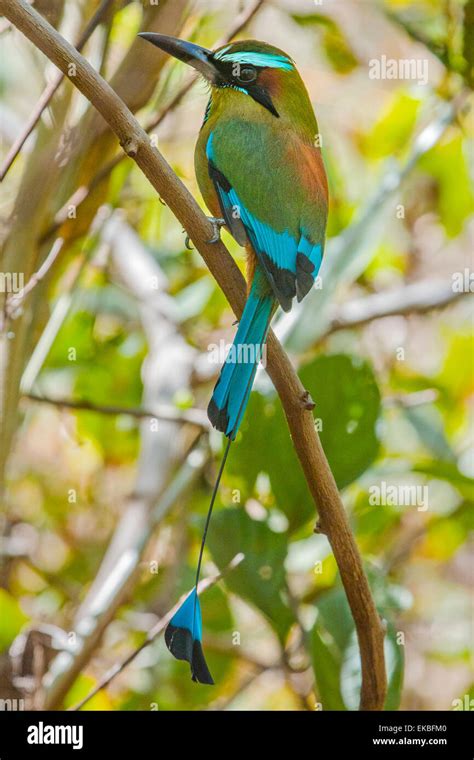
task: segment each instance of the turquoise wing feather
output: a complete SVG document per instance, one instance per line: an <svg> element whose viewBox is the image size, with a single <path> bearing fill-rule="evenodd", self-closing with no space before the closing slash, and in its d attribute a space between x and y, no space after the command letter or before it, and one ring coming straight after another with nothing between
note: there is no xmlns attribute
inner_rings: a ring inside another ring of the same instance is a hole
<svg viewBox="0 0 474 760"><path fill-rule="evenodd" d="M279 203L279 195L281 200L278 227L263 218L258 209L246 205L238 188L238 177L234 177L234 184L230 181L228 169L224 169L220 160L219 152L214 149L214 133L210 133L206 148L209 172L218 196L222 213L232 234L241 245L250 242L277 300L285 311L290 311L294 296L300 300L305 296L312 286L320 266L323 252L323 244L321 239L315 239L302 225L295 226L291 191L284 197L284 192L271 189L262 191L256 188L255 196L257 200L266 200L274 205ZM285 215L285 206L290 206L292 225L283 226ZM257 175L253 180L255 184L266 179ZM303 214L297 215L304 222Z"/></svg>

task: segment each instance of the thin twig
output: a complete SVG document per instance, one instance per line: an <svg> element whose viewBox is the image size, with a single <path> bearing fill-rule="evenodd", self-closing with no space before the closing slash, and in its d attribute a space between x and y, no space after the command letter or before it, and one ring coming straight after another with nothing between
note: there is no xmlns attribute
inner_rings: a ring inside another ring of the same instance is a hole
<svg viewBox="0 0 474 760"><path fill-rule="evenodd" d="M147 418L180 423L188 423L204 429L210 429L210 424L205 412L198 409L179 410L174 407L160 404L154 410L113 405L105 405L83 400L75 400L62 398L53 398L32 393L27 393L22 396L29 401L56 406L62 408L81 411L85 411L114 416L125 415L140 419Z"/></svg>
<svg viewBox="0 0 474 760"><path fill-rule="evenodd" d="M43 112L47 107L64 79L64 74L59 73L46 87L37 102L25 127L11 147L0 169L0 182L2 182L7 174L10 168L39 121ZM116 0L102 0L101 4L88 23L79 38L76 44L76 50L81 51L95 29L103 20L110 6Z"/></svg>
<svg viewBox="0 0 474 760"><path fill-rule="evenodd" d="M63 238L58 238L53 245L49 253L36 273L32 275L28 282L23 288L20 293L11 296L7 300L5 308L6 313L9 318L14 318L15 313L23 305L24 301L32 291L45 277L48 273L58 257L64 244Z"/></svg>
<svg viewBox="0 0 474 760"><path fill-rule="evenodd" d="M361 658L362 680L360 706L361 710L382 710L385 701L386 679L383 642L385 633L374 602L356 543L350 528L343 504L316 430L312 413L305 401L307 394L290 361L271 331L268 338L268 353L267 370L281 399L293 443L319 514L322 527L331 544L357 630ZM97 109L115 133L126 153L133 158L187 232L228 299L236 315L240 317L246 298L244 278L223 243L208 243L212 233L211 224L195 200L150 141L148 136L119 97L80 54L23 0L0 0L0 10L52 61L66 73L71 62L75 62L76 74L71 81Z"/></svg>
<svg viewBox="0 0 474 760"><path fill-rule="evenodd" d="M143 643L129 654L121 663L115 664L101 680L96 685L93 690L78 703L69 709L71 711L78 711L100 691L105 688L148 646L163 632L175 613L179 608L189 594L184 594L169 612L159 619L159 620L151 629L148 633ZM243 553L238 553L223 570L215 575L200 581L197 589L199 595L213 586L229 573L241 564L245 557Z"/></svg>

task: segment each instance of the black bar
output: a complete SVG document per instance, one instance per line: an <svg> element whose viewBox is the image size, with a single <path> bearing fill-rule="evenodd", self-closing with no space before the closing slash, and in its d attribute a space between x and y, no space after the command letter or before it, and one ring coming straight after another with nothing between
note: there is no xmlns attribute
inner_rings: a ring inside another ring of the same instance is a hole
<svg viewBox="0 0 474 760"><path fill-rule="evenodd" d="M40 712L0 711L0 760L14 760L25 757L106 757L130 757L134 760L171 753L182 757L187 748L194 753L224 756L229 749L233 755L239 747L246 757L256 746L263 744L266 757L272 745L290 757L321 756L325 760L334 753L360 757L449 758L460 760L473 759L472 715L469 711L449 712L391 712L387 713L327 712L171 712L165 711L135 712Z"/></svg>

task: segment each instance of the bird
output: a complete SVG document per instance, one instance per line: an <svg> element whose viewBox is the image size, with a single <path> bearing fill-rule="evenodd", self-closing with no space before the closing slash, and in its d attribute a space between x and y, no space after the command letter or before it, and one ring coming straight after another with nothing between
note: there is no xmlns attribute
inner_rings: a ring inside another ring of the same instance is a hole
<svg viewBox="0 0 474 760"><path fill-rule="evenodd" d="M209 508L201 544L194 588L173 617L165 632L166 645L175 657L189 662L193 680L205 684L213 683L202 649L202 622L198 594L198 585L204 547L216 495L231 443L236 437L250 394L258 365L262 357L271 321L278 307L287 312L311 290L320 268L324 250L328 205L328 186L320 145L319 129L308 92L292 58L279 48L256 39L234 41L212 50L188 41L165 35L144 32L139 35L166 53L196 69L209 84L210 94L195 149L195 172L199 188L210 212L214 233L209 243L220 239L220 228L224 227L246 251L247 298L232 347L225 361L208 406L208 416L212 425L228 438Z"/></svg>

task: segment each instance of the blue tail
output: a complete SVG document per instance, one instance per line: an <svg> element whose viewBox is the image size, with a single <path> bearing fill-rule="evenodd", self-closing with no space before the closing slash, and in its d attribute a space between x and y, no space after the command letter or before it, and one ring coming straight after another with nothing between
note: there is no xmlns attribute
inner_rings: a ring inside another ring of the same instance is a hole
<svg viewBox="0 0 474 760"><path fill-rule="evenodd" d="M200 604L196 585L172 618L165 631L165 642L171 653L178 659L189 661L191 668L192 680L199 683L212 685L214 682L207 666L202 649L202 621Z"/></svg>
<svg viewBox="0 0 474 760"><path fill-rule="evenodd" d="M208 408L209 419L215 427L226 434L228 440L215 484L207 516L202 539L197 567L195 585L192 591L172 618L165 631L165 641L170 652L178 659L185 660L190 663L192 680L205 684L214 684L205 660L202 647L202 621L200 605L197 591L204 548L213 508L221 478L232 441L235 437L247 403L258 364L261 358L275 304L274 298L268 287L263 282L257 270L242 316L232 348L223 367Z"/></svg>
<svg viewBox="0 0 474 760"><path fill-rule="evenodd" d="M208 407L208 415L212 425L232 440L236 435L247 404L258 364L261 358L275 302L270 290L262 284L262 279L256 273L233 344L225 361Z"/></svg>

